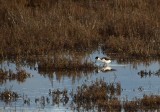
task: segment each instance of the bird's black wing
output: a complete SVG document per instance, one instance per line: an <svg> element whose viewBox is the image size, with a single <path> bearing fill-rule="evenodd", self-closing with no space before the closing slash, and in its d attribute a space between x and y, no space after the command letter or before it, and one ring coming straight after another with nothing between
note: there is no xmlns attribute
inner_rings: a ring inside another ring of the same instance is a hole
<svg viewBox="0 0 160 112"><path fill-rule="evenodd" d="M103 57L100 59L111 60L111 58L107 57Z"/></svg>

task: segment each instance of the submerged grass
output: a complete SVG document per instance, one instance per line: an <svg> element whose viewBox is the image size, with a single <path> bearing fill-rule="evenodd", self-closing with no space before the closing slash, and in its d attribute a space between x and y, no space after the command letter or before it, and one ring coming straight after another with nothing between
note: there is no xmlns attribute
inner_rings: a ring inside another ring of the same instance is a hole
<svg viewBox="0 0 160 112"><path fill-rule="evenodd" d="M18 70L15 74L13 71L9 70L8 71L6 70L0 69L0 84L2 84L6 82L7 80L12 81L12 80L16 80L20 83L25 82L26 79L32 76L24 70Z"/></svg>
<svg viewBox="0 0 160 112"><path fill-rule="evenodd" d="M74 96L74 98L73 100L76 104L78 109L84 108L82 109L87 110L89 110L95 108L99 110L97 111L120 111L121 109L121 105L119 99L118 101L117 93L119 94L121 90L120 85L118 82L116 85L113 83L108 84L102 80L98 80L93 83L93 84L89 86L85 84L84 84L80 87L78 87L77 92Z"/></svg>
<svg viewBox="0 0 160 112"><path fill-rule="evenodd" d="M160 103L160 96L156 95L152 95L148 96L149 95L144 95L142 99L137 99L134 101L126 101L124 105L124 109L127 111L153 111L157 109L159 109Z"/></svg>
<svg viewBox="0 0 160 112"><path fill-rule="evenodd" d="M122 102L119 97L121 94L121 89L122 91L121 85L118 81L118 83L108 83L104 82L102 79L98 79L100 80L97 80L90 85L83 84L77 88L75 95L72 91L70 94L72 99L76 106L76 109L79 111L91 111L97 109L97 111L101 112L102 111L122 111L123 109L128 112L129 111L152 111L160 109L159 104L160 106L160 96L158 95L144 95L143 98L134 98L134 100L130 101L126 100ZM53 92L56 94L62 93L61 94L66 90L64 90L61 92L58 90L57 90ZM69 97L67 96L67 98L71 98ZM65 93L67 93L66 91Z"/></svg>
<svg viewBox="0 0 160 112"><path fill-rule="evenodd" d="M99 111L97 112L106 111L112 111L119 112L123 110L124 111L130 112L143 111L153 111L158 110L160 109L159 104L160 106L160 96L158 95L144 95L143 98L134 98L133 100L129 101L127 99L122 102L120 99L121 91L122 90L121 85L118 81L118 83L106 83L104 80L100 79L95 80L97 81L92 82L92 84L91 85L83 84L77 88L75 92L71 91L70 92L65 89L63 90L58 90L60 89L54 90L49 90L49 96L51 96L51 100L50 100L47 98L46 97L46 102L51 101L53 103L51 104L58 105L63 104L64 106L69 103L71 103L69 101L73 102L70 105L73 110L80 111Z"/></svg>
<svg viewBox="0 0 160 112"><path fill-rule="evenodd" d="M15 56L15 57L19 56L42 55L51 54L57 51L63 52L64 50L77 51L82 51L95 50L100 45L102 45L102 49L107 52L109 51L112 52L120 53L124 55L132 56L136 57L141 56L141 57L160 56L160 38L159 40L160 33L159 26L160 22L160 18L159 11L160 4L159 0L153 0L155 1L147 0L140 1L138 0L120 0L122 1L114 0L95 0L91 1L87 0L86 1L68 0L69 1L49 0L46 1L42 0L23 0L19 1L15 0L0 0L0 43L0 56L4 58L6 57Z"/></svg>
<svg viewBox="0 0 160 112"><path fill-rule="evenodd" d="M144 78L154 76L160 77L160 69L156 71L155 72L150 70L149 71L145 70L140 70L137 74L142 78Z"/></svg>
<svg viewBox="0 0 160 112"><path fill-rule="evenodd" d="M29 107L35 103L38 107L39 108L43 108L50 106L48 105L55 106L70 106L67 108L69 108L73 111L99 111L97 112L108 111L119 112L123 110L124 111L130 112L143 111L152 111L159 110L160 108L160 96L158 95L144 95L143 98L135 98L129 102L128 99L121 101L121 90L124 90L121 88L121 84L120 82L116 83L107 83L102 79L97 79L96 81L92 81L92 83L88 85L89 84L85 84L85 83L80 86L78 86L76 90L56 89L55 90L49 89L48 95L46 96L36 96L35 98L31 97L31 98L26 95L19 95L18 93L14 92L10 89L5 89L2 91L0 91L0 100L6 103L6 104L22 100L23 105L28 105Z"/></svg>
<svg viewBox="0 0 160 112"><path fill-rule="evenodd" d="M18 93L15 92L10 90L11 89L5 89L4 91L0 92L0 100L4 101L6 103L13 102L11 101L16 101L20 96L19 97Z"/></svg>

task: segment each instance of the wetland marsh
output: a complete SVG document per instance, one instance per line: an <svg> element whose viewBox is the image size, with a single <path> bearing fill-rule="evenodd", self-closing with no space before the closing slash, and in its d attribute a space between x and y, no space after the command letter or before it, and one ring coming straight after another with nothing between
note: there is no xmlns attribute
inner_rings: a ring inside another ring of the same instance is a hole
<svg viewBox="0 0 160 112"><path fill-rule="evenodd" d="M1 72L9 75L3 78L1 82L1 88L0 86L1 94L0 109L3 110L14 111L16 108L16 111L65 111L102 111L106 110L115 111L121 111L134 109L130 111L145 110L159 109L159 102L160 86L159 88L160 80L160 62L157 60L147 61L147 62L135 60L130 62L119 62L116 60L112 60L112 63L108 65L113 69L111 69L104 71L104 67L101 66L101 63L94 63L94 68L88 70L84 68L85 69L57 69L59 70L49 68L42 69L38 68L38 64L36 62L35 65L29 63L33 66L27 64L19 64L19 69L14 62L10 61L4 61L1 65L1 69L6 70ZM20 73L16 70L22 70L21 74L28 74L25 78L15 80L14 75ZM103 56L105 55L96 51L89 56L90 61L94 62L95 55ZM157 100L157 106L153 107L154 106L149 107L148 105L153 105ZM145 102L151 102L154 96L156 99L151 104ZM17 93L17 97L15 99L13 94ZM6 71L12 71L12 74L8 72ZM13 80L11 77L13 73ZM137 101L139 105L137 107ZM7 95L4 96L5 92ZM9 98L12 96L14 98ZM145 105L142 103L147 103ZM26 71L27 73L23 72Z"/></svg>
<svg viewBox="0 0 160 112"><path fill-rule="evenodd" d="M73 111L114 111L118 112L139 111L160 111L160 52L160 0L133 0L80 0L30 0L0 0L0 85L0 111L14 111L18 112L27 111L64 111L68 112ZM97 56L100 57L107 56L113 60L108 66L104 66L99 62L94 63Z"/></svg>

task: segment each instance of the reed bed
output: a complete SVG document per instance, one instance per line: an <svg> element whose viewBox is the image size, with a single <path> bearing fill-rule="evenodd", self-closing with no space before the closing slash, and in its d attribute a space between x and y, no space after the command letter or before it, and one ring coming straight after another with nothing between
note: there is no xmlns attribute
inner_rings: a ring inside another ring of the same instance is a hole
<svg viewBox="0 0 160 112"><path fill-rule="evenodd" d="M75 95L73 100L76 104L76 105L80 112L82 108L87 111L91 109L95 108L99 111L120 111L121 109L121 105L119 100L118 97L120 95L121 91L121 87L120 83L115 83L117 84L112 83L108 84L103 80L101 79L94 82L94 83L88 86L89 85L84 84L81 86L77 88L77 91Z"/></svg>
<svg viewBox="0 0 160 112"><path fill-rule="evenodd" d="M0 0L0 43L0 56L4 58L6 57L13 56L17 57L18 56L43 55L50 54L58 51L62 52L66 50L75 51L81 51L96 50L100 44L102 48L105 52L112 52L119 53L123 55L133 56L137 57L140 56L145 57L156 56L160 56L159 49L160 51L160 38L159 40L160 33L159 29L160 19L159 11L160 4L159 0L145 0L141 1L137 0L132 1L132 0L89 0L84 1L70 0L66 1L60 0L33 0L35 1L27 0L23 0L19 1L15 0Z"/></svg>
<svg viewBox="0 0 160 112"><path fill-rule="evenodd" d="M137 99L134 101L126 101L124 104L124 109L127 111L150 111L159 110L160 100L160 96L158 95L144 95L143 98L139 99Z"/></svg>

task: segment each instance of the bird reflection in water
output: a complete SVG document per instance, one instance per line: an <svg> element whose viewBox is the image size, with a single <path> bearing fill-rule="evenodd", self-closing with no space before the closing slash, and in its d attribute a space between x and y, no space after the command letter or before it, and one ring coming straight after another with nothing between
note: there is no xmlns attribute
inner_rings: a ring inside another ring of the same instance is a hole
<svg viewBox="0 0 160 112"><path fill-rule="evenodd" d="M96 71L96 73L100 73L101 72L105 73L111 71L116 71L116 69L114 69L110 66L99 66Z"/></svg>

